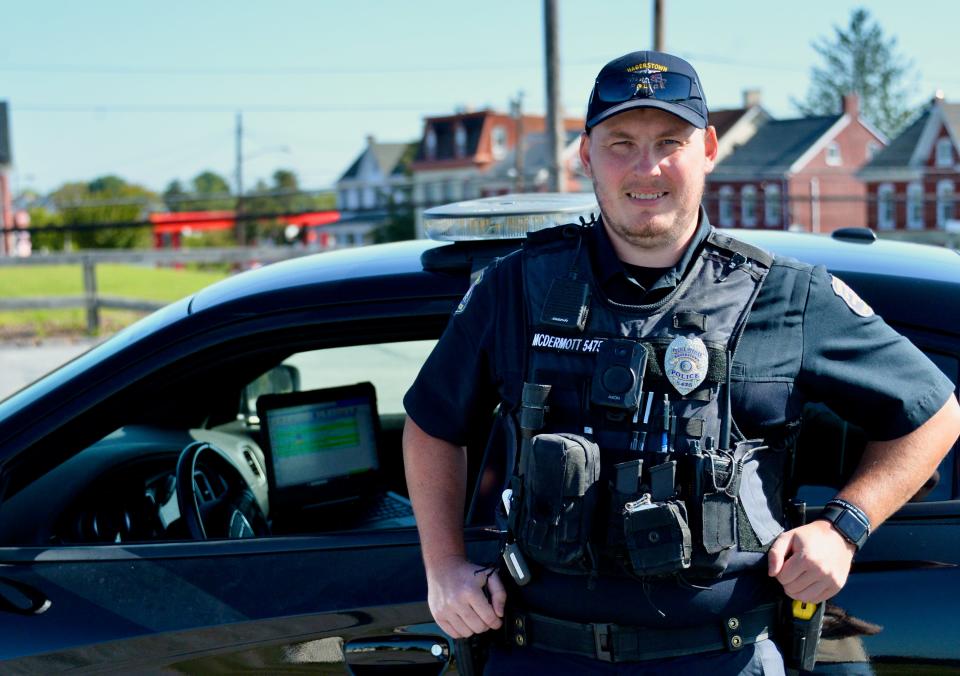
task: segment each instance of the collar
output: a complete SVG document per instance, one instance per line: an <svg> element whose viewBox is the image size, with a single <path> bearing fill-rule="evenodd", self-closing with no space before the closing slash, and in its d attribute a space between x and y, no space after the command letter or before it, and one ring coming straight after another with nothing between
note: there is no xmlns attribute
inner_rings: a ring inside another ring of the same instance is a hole
<svg viewBox="0 0 960 676"><path fill-rule="evenodd" d="M594 239L592 248L596 277L602 288L607 289L621 285L625 283L631 285L642 292L663 288L673 288L679 283L684 273L689 267L711 229L710 223L704 208L700 207L698 225L688 246L679 261L647 289L642 289L627 271L623 263L617 256L602 221L598 221L597 225L594 229Z"/></svg>

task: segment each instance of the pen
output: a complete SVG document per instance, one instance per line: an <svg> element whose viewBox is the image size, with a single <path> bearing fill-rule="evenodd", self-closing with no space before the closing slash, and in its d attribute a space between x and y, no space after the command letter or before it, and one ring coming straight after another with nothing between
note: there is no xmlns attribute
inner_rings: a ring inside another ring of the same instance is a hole
<svg viewBox="0 0 960 676"><path fill-rule="evenodd" d="M662 416L662 429L661 452L666 453L669 451L669 441L668 443L670 424L670 408L669 395L665 393Z"/></svg>

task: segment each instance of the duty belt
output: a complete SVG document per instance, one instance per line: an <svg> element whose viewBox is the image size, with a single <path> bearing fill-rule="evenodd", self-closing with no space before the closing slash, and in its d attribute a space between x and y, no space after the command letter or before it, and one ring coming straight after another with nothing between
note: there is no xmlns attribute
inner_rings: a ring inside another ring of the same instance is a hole
<svg viewBox="0 0 960 676"><path fill-rule="evenodd" d="M603 624L584 624L556 619L533 613L512 612L507 625L508 636L512 645L523 647L530 646L552 651L586 656L606 662L625 662L661 659L723 650L734 651L753 643L769 638L776 620L777 604L766 604L740 614L729 616L722 622L689 627L657 628Z"/></svg>

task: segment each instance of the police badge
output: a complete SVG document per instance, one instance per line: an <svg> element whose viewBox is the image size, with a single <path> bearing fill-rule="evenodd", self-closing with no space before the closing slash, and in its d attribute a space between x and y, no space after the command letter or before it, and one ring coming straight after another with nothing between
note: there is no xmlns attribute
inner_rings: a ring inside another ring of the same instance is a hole
<svg viewBox="0 0 960 676"><path fill-rule="evenodd" d="M706 346L700 338L678 336L671 342L666 351L664 362L664 369L667 379L681 395L686 395L698 387L705 379L708 367L708 352Z"/></svg>

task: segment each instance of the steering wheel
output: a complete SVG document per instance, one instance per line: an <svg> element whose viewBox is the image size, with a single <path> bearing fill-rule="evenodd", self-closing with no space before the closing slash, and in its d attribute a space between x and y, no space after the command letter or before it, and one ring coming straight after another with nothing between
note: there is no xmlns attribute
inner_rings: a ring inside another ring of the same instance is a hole
<svg viewBox="0 0 960 676"><path fill-rule="evenodd" d="M220 450L206 442L193 442L185 447L179 457L176 470L176 491L179 510L192 539L203 540L210 538L242 538L269 535L269 526L265 516L247 482L239 471ZM206 486L202 489L198 486L196 478L198 462L201 456Z"/></svg>

